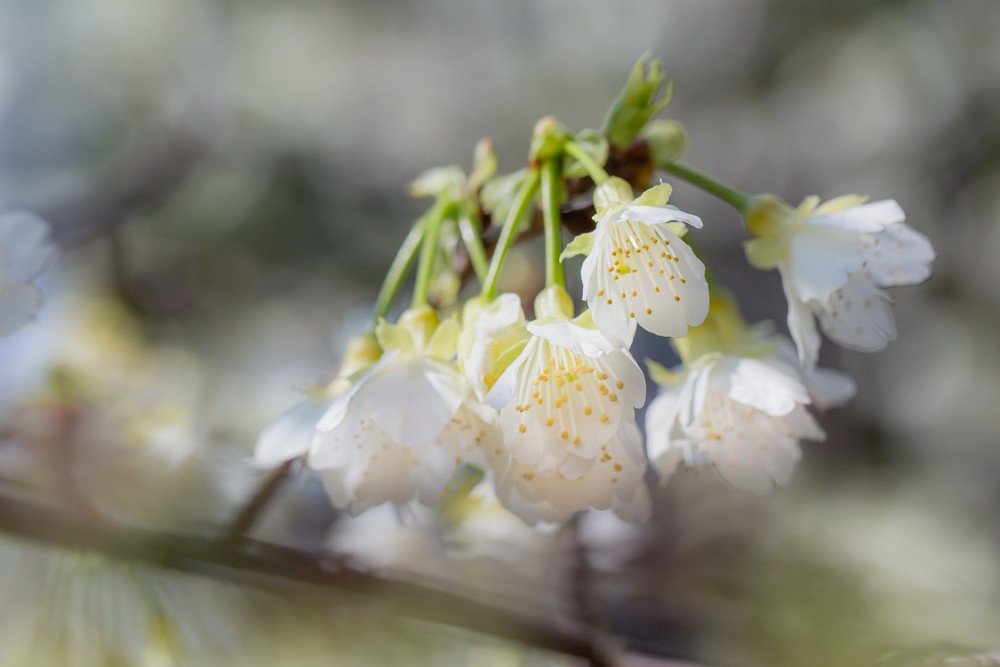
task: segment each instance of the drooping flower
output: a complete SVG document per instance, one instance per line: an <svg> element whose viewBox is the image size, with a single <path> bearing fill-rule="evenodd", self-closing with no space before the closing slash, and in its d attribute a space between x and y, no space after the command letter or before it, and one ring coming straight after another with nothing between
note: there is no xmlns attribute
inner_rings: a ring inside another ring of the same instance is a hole
<svg viewBox="0 0 1000 667"><path fill-rule="evenodd" d="M820 205L818 197L810 197L794 210L779 200L769 197L761 197L747 215L748 228L756 237L745 244L748 260L759 269L779 269L788 303L788 326L804 367L815 367L820 342L815 319L827 336L844 347L867 352L883 349L896 335L890 298L882 288L921 283L929 277L935 253L928 239L905 224L905 214L894 199L868 203L864 197L844 196Z"/></svg>
<svg viewBox="0 0 1000 667"><path fill-rule="evenodd" d="M318 470L333 504L355 514L388 501L400 505L416 500L425 504L434 504L462 459L479 457L478 447L490 426L474 401L466 381L452 363L459 326L454 319L439 324L434 311L425 307L410 310L400 318L400 325L379 324L376 334L385 353L370 371L357 380L348 392L335 402L317 424L318 433L309 452L309 465Z"/></svg>
<svg viewBox="0 0 1000 667"><path fill-rule="evenodd" d="M539 472L499 449L487 451L491 472L494 477L497 497L506 508L531 526L560 524L578 512L590 509L611 510L624 521L635 522L647 520L651 509L651 500L643 479L647 464L641 434L634 421L622 421L617 432L600 447L598 457L587 465L581 465L582 474L577 470L559 470L546 474Z"/></svg>
<svg viewBox="0 0 1000 667"><path fill-rule="evenodd" d="M601 457L603 448L617 435L622 424L634 421L634 409L645 402L645 380L641 370L627 350L610 342L604 335L589 326L586 315L573 321L561 314L558 308L541 307L545 298L539 298L535 309L542 317L526 325L530 336L520 354L504 371L488 395L489 404L500 411L499 422L505 445L511 455L530 470L546 475L559 471L569 479L579 478Z"/></svg>
<svg viewBox="0 0 1000 667"><path fill-rule="evenodd" d="M48 223L28 212L15 211L0 215L0 336L11 333L34 320L43 300L41 291L32 283L54 262L57 252Z"/></svg>
<svg viewBox="0 0 1000 667"><path fill-rule="evenodd" d="M506 293L485 304L479 299L469 300L463 311L463 326L458 341L458 361L462 370L478 399L483 401L502 371L520 354L528 337L525 318L520 299L516 294Z"/></svg>
<svg viewBox="0 0 1000 667"><path fill-rule="evenodd" d="M713 311L706 323L675 343L685 363L673 372L654 368L654 378L663 385L659 396L651 402L646 417L649 458L666 480L681 461L690 468L712 467L723 480L740 489L759 494L769 493L775 486L787 484L800 457L799 440L823 440L826 436L806 407L813 402L800 370L782 351L781 339L744 326L732 303L724 299L713 299ZM834 371L825 370L811 386L820 404L829 405L845 400L853 393L853 382Z"/></svg>
<svg viewBox="0 0 1000 667"><path fill-rule="evenodd" d="M597 228L594 232L578 236L567 248L564 257L587 253L581 269L583 293L597 327L609 340L624 346L631 345L637 325L660 336L678 337L705 319L708 307L708 290L704 265L681 237L689 226L699 228L703 225L699 218L666 204L672 188L663 182L634 199L630 186L620 178L610 178L595 191Z"/></svg>
<svg viewBox="0 0 1000 667"><path fill-rule="evenodd" d="M319 388L278 417L261 432L255 445L254 464L265 468L276 466L307 453L315 437L317 424L338 398L350 389L353 379L376 363L381 356L382 350L372 334L362 334L355 337L348 343L336 378L325 387Z"/></svg>

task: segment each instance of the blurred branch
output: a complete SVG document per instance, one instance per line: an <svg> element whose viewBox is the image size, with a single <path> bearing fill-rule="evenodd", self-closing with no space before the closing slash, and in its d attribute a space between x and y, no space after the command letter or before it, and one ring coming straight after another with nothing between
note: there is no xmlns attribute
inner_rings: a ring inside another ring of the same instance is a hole
<svg viewBox="0 0 1000 667"><path fill-rule="evenodd" d="M229 543L234 544L242 540L253 528L296 464L299 459L292 459L269 471L264 475L254 493L242 508L228 528L225 534L225 538Z"/></svg>
<svg viewBox="0 0 1000 667"><path fill-rule="evenodd" d="M593 665L613 664L609 649L596 629L583 624L530 618L428 585L382 578L350 567L329 555L299 550L245 538L235 545L226 539L157 531L119 524L97 517L74 516L40 504L0 494L0 530L11 535L62 548L91 550L115 558L140 562L188 573L226 579L250 585L267 586L269 581L282 580L323 587L371 597L387 611L430 622L444 624L558 653L581 658Z"/></svg>
<svg viewBox="0 0 1000 667"><path fill-rule="evenodd" d="M166 137L156 149L136 160L105 189L83 195L78 199L42 211L42 215L52 226L55 239L62 246L79 244L108 232L126 222L133 215L159 206L177 190L205 150L204 144L189 133L178 131Z"/></svg>

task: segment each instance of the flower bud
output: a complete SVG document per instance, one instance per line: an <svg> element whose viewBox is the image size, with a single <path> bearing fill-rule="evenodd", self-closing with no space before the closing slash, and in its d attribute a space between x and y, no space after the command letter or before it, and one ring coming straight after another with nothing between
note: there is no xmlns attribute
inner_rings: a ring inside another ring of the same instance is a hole
<svg viewBox="0 0 1000 667"><path fill-rule="evenodd" d="M634 194L632 189L628 182L619 177L610 177L603 183L594 190L594 199L595 209L600 212L614 205L621 204L631 203L633 199Z"/></svg>
<svg viewBox="0 0 1000 667"><path fill-rule="evenodd" d="M536 318L573 318L574 308L573 300L564 288L558 285L550 285L542 290L536 297L534 304Z"/></svg>
<svg viewBox="0 0 1000 667"><path fill-rule="evenodd" d="M651 123L642 134L648 142L653 163L657 168L664 168L680 159L686 147L687 138L686 132L679 122L671 120L658 120Z"/></svg>
<svg viewBox="0 0 1000 667"><path fill-rule="evenodd" d="M565 144L572 136L568 129L552 117L548 116L538 121L534 129L529 154L529 159L534 162L553 157L561 153Z"/></svg>
<svg viewBox="0 0 1000 667"><path fill-rule="evenodd" d="M669 104L672 93L672 86L668 82L658 59L653 59L647 54L640 58L635 64L623 89L609 111L604 124L604 133L612 145L623 147L631 143L655 115Z"/></svg>

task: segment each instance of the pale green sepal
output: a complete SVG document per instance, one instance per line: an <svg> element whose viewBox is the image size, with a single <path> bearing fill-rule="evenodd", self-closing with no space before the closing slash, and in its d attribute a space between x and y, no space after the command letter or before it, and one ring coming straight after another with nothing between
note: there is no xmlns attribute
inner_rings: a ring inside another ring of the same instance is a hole
<svg viewBox="0 0 1000 667"><path fill-rule="evenodd" d="M433 168L424 172L411 183L409 190L410 194L415 197L436 197L454 200L459 198L465 185L466 179L464 172L460 167L454 165L443 167Z"/></svg>
<svg viewBox="0 0 1000 667"><path fill-rule="evenodd" d="M588 309L572 320L578 326L589 329L596 329L596 326L593 320L592 313L589 309Z"/></svg>
<svg viewBox="0 0 1000 667"><path fill-rule="evenodd" d="M786 239L779 237L775 238L765 237L744 241L744 249L748 262L755 268L762 270L768 270L776 268L787 256L788 244Z"/></svg>
<svg viewBox="0 0 1000 667"><path fill-rule="evenodd" d="M660 183L648 189L636 198L634 203L638 205L653 206L666 206L672 193L672 186L664 182Z"/></svg>
<svg viewBox="0 0 1000 667"><path fill-rule="evenodd" d="M594 202L595 208L599 214L603 211L615 205L627 204L632 202L634 194L632 189L628 182L619 177L610 177L603 183L594 190Z"/></svg>
<svg viewBox="0 0 1000 667"><path fill-rule="evenodd" d="M679 237L679 238L683 238L688 232L690 228L688 224L681 222L677 221L667 222L667 228Z"/></svg>
<svg viewBox="0 0 1000 667"><path fill-rule="evenodd" d="M596 232L587 232L576 235L564 249L560 255L560 261L564 261L565 259L580 255L589 255L593 247Z"/></svg>
<svg viewBox="0 0 1000 667"><path fill-rule="evenodd" d="M801 215L803 207L815 206L809 197L796 212L781 199L773 195L760 195L752 199L745 213L746 229L755 237L772 237L783 236L787 231L797 215Z"/></svg>
<svg viewBox="0 0 1000 667"><path fill-rule="evenodd" d="M680 386L684 381L685 377L685 373L677 372L667 368L661 364L650 359L645 359L645 363L647 367L650 377L656 384L663 386Z"/></svg>
<svg viewBox="0 0 1000 667"><path fill-rule="evenodd" d="M605 165L609 151L609 146L605 137L597 131L592 129L585 129L576 134L573 141L577 148L584 152L595 163L600 166ZM591 175L583 164L571 156L565 155L562 173L566 178L578 178Z"/></svg>
<svg viewBox="0 0 1000 667"><path fill-rule="evenodd" d="M425 351L427 356L442 362L450 361L456 354L458 339L461 332L461 326L458 320L457 314L453 314L438 325L426 346Z"/></svg>
<svg viewBox="0 0 1000 667"><path fill-rule="evenodd" d="M820 205L814 207L816 215L825 215L842 211L867 203L870 197L853 194L851 195L843 195L827 201Z"/></svg>
<svg viewBox="0 0 1000 667"><path fill-rule="evenodd" d="M487 137L483 137L477 144L474 153L472 169L467 182L467 189L471 192L475 192L487 181L495 175L498 167L498 161L494 149L493 142Z"/></svg>
<svg viewBox="0 0 1000 667"><path fill-rule="evenodd" d="M383 350L400 350L406 352L416 351L417 347L412 335L405 327L388 322L385 318L380 318L377 323L374 329L374 333L379 344Z"/></svg>

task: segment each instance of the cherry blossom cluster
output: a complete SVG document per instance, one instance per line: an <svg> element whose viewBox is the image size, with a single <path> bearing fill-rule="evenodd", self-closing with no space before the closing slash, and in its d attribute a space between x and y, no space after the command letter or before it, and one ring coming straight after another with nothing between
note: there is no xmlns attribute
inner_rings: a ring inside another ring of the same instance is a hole
<svg viewBox="0 0 1000 667"><path fill-rule="evenodd" d="M480 143L470 174L455 166L431 170L414 182L413 194L435 198L427 213L415 223L390 270L375 306L372 328L352 341L336 379L273 423L259 438L255 460L267 467L301 456L320 476L333 504L354 514L385 503L435 505L447 500L461 475L483 480L505 507L531 525L555 525L586 509L611 510L625 521L643 521L651 512L648 467L665 483L678 467L714 470L727 484L758 494L788 482L800 457L800 442L826 437L811 411L844 404L855 392L854 382L842 373L817 367L820 333L846 348L870 352L881 349L896 336L887 288L919 283L929 276L934 253L927 239L907 225L899 204L847 196L822 203L811 197L796 209L773 195L748 196L677 163L685 138L677 122L653 119L668 104L670 88L656 61L641 59L609 113L602 131L572 132L550 117L537 123L526 168L499 177L490 143ZM609 173L613 155L639 153L664 176L684 179L733 205L746 221L746 258L756 269L778 269L787 298L790 341L763 324L747 325L726 288L709 279L691 239L704 224L700 217L669 204L672 187L650 169L631 170L629 180ZM545 241L545 283L527 316L520 295L496 290L510 249L540 222ZM647 402L647 376L629 351L638 328L669 340L681 363L673 370L649 363L649 375L660 389L647 408L644 435L635 414ZM563 243L563 213L582 201L593 206L593 227ZM391 323L386 314L414 266L413 304ZM581 255L579 303L566 290L565 261ZM479 294L461 300L463 263L480 282Z"/></svg>

